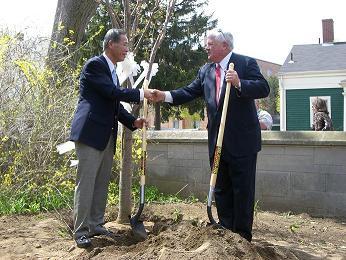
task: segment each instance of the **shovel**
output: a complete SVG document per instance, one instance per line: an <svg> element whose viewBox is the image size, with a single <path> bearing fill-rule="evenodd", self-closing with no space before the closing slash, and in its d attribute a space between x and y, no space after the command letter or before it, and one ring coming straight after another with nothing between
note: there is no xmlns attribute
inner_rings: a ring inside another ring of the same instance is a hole
<svg viewBox="0 0 346 260"><path fill-rule="evenodd" d="M142 150L141 159L140 182L140 202L139 207L137 212L133 217L129 216L131 228L134 235L134 236L140 240L145 240L147 237L147 233L144 226L143 222L140 219L141 214L143 210L145 201L145 182L146 168L147 146L146 126L145 123L142 129ZM143 99L143 112L144 118L147 118L148 110L148 108L147 99ZM144 81L143 88L144 90L148 89L149 82L146 78Z"/></svg>
<svg viewBox="0 0 346 260"><path fill-rule="evenodd" d="M220 226L221 228L221 225L217 224L215 220L212 215L212 211L211 208L212 204L212 200L214 193L218 170L219 170L219 166L221 154L223 139L225 125L227 114L231 85L231 83L227 83L222 111L221 120L219 128L217 141L214 154L214 158L211 175L210 181L210 185L207 203L207 212L210 223L210 224ZM230 62L229 66L229 70L234 70L234 64Z"/></svg>

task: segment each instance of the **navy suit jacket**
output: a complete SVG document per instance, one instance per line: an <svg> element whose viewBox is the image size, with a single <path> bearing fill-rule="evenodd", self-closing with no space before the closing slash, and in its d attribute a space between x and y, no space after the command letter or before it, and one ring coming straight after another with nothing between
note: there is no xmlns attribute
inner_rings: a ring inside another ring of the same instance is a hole
<svg viewBox="0 0 346 260"><path fill-rule="evenodd" d="M254 99L263 98L268 96L270 91L268 83L260 72L257 62L252 58L234 53L233 52L228 63L233 62L241 83L241 92L232 87L229 101L223 141L222 156L226 161L231 156L239 157L257 153L261 148L261 132L256 110ZM221 117L226 84L224 80L218 107L215 100L215 63L208 63L200 69L196 78L190 85L176 90L172 90L171 94L173 98L173 105L179 105L187 102L199 97L203 97L207 106L208 122L208 141L210 161L212 163Z"/></svg>
<svg viewBox="0 0 346 260"><path fill-rule="evenodd" d="M127 89L116 87L113 82L111 72L104 56L100 56L94 57L87 61L81 73L80 80L80 95L78 103L72 123L71 130L70 140L80 142L99 150L104 150L112 133L114 136L114 140L116 140L117 130L119 121L131 130L135 130L133 123L136 119L129 113L128 113L120 103L120 101L131 102L140 102L140 97L139 90L135 89Z"/></svg>

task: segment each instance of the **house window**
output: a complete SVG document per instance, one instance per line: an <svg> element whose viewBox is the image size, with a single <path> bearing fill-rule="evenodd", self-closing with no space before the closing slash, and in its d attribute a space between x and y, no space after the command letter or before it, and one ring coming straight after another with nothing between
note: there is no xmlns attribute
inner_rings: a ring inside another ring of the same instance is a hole
<svg viewBox="0 0 346 260"><path fill-rule="evenodd" d="M312 128L313 120L313 115L312 104L314 100L314 99L318 98L323 99L325 100L327 104L327 108L329 113L330 118L332 118L331 107L331 97L329 96L314 96L310 97L310 125Z"/></svg>
<svg viewBox="0 0 346 260"><path fill-rule="evenodd" d="M173 128L175 129L179 129L179 120L174 120L173 123Z"/></svg>

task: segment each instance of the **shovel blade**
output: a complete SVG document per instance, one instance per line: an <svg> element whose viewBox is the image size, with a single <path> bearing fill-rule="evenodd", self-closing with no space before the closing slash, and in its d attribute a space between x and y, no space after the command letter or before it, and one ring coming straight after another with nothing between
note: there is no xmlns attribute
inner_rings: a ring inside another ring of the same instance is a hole
<svg viewBox="0 0 346 260"><path fill-rule="evenodd" d="M136 239L141 240L145 240L147 237L148 236L144 226L143 222L135 218L131 218L130 220L130 224L132 229L132 231Z"/></svg>
<svg viewBox="0 0 346 260"><path fill-rule="evenodd" d="M207 226L210 226L214 229L218 229L225 230L226 228L222 226L222 225L218 223L213 223L215 224L211 223L207 223Z"/></svg>

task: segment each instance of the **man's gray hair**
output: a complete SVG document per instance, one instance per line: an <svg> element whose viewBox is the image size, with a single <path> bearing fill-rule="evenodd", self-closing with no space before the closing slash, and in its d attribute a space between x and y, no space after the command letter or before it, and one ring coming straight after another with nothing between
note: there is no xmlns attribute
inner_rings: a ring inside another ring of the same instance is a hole
<svg viewBox="0 0 346 260"><path fill-rule="evenodd" d="M110 41L115 42L119 42L120 40L120 36L122 35L126 35L126 34L123 30L119 29L112 29L108 30L104 38L103 43L103 52L107 48Z"/></svg>
<svg viewBox="0 0 346 260"><path fill-rule="evenodd" d="M229 32L225 32L220 29L214 29L207 32L207 37L212 37L219 41L223 42L222 41L226 42L231 49L235 48L234 47L233 35Z"/></svg>

